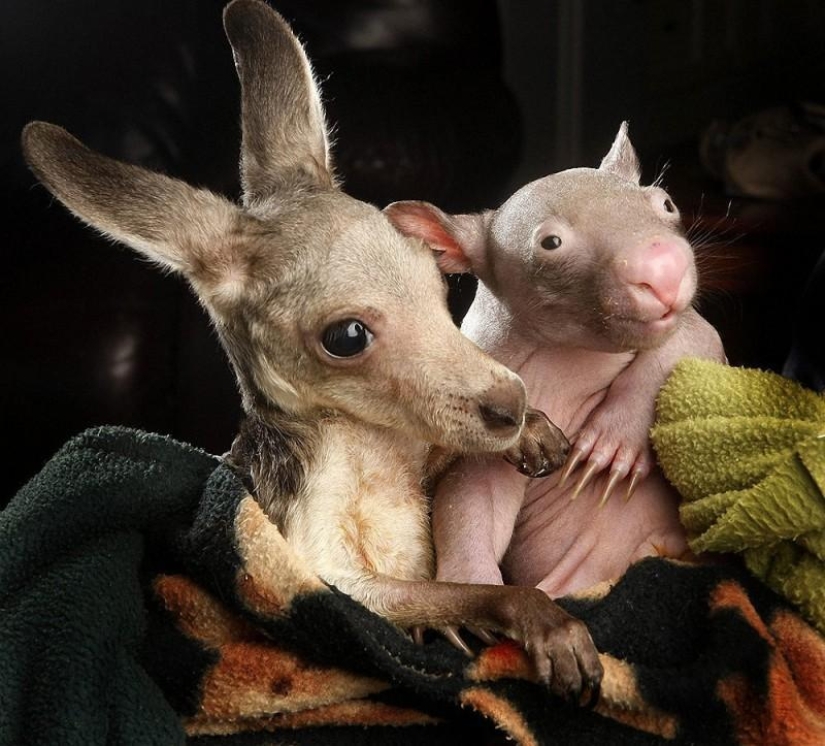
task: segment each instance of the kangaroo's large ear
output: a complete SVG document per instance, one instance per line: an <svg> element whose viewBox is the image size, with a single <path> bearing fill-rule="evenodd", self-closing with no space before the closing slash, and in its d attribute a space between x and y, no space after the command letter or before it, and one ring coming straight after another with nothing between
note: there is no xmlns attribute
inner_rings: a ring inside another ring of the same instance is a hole
<svg viewBox="0 0 825 746"><path fill-rule="evenodd" d="M484 260L486 227L486 214L448 215L434 205L421 201L401 201L390 204L383 211L401 234L422 239L435 253L441 271L445 273L477 273Z"/></svg>
<svg viewBox="0 0 825 746"><path fill-rule="evenodd" d="M329 187L334 185L324 113L310 63L295 35L280 15L260 0L234 0L224 10L224 27L233 50L242 92L242 178L245 202L265 198L280 190L293 190L307 184Z"/></svg>
<svg viewBox="0 0 825 746"><path fill-rule="evenodd" d="M639 184L641 177L641 166L636 152L630 140L628 133L628 121L623 121L609 151L601 162L599 170L606 171L629 181Z"/></svg>
<svg viewBox="0 0 825 746"><path fill-rule="evenodd" d="M43 122L32 122L23 129L22 146L26 161L39 180L79 218L107 235L128 245L166 268L183 273L191 280L207 282L227 264L217 257L229 250L227 236L236 235L242 215L235 205L214 193L192 187L181 181L103 156L89 149L62 128Z"/></svg>

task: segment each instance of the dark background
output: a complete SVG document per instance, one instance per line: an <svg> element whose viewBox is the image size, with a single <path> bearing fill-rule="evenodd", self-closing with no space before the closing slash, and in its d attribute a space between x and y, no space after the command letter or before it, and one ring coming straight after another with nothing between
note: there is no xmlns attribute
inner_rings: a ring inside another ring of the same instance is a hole
<svg viewBox="0 0 825 746"><path fill-rule="evenodd" d="M800 100L825 101L825 3L799 0L601 0L554 2L547 0L272 0L300 33L322 79L330 122L335 128L336 156L347 192L380 205L404 198L428 199L453 212L493 207L526 180L572 165L596 165L625 118L650 180L670 161L667 182L688 221L704 221L713 234L704 263L702 310L720 329L733 363L781 370L791 348L806 284L823 249L822 203L819 198L782 203L734 199L699 164L696 142L713 119L734 120L763 108ZM126 249L112 246L75 222L31 177L19 156L19 132L27 120L44 119L63 125L95 149L237 197L238 86L220 18L223 3L212 0L8 0L0 6L0 155L5 213L0 241L7 263L0 279L0 308L3 320L0 407L6 438L4 501L70 436L91 425L123 424L173 435L217 453L228 450L240 415L234 381L207 321L182 281L161 275ZM453 308L458 318L471 296L472 282L453 280Z"/></svg>

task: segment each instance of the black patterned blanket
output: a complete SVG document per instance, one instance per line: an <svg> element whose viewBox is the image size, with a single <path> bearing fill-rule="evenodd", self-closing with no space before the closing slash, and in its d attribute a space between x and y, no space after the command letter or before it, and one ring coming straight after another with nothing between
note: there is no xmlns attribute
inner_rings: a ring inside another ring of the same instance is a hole
<svg viewBox="0 0 825 746"><path fill-rule="evenodd" d="M527 661L518 647L505 641L469 659L438 637L421 645L313 575L291 551L234 474L219 459L168 438L120 428L98 428L75 437L15 496L0 518L0 744L215 744L495 744L509 738L520 744L825 744L825 642L782 601L736 565L687 565L656 559L639 562L618 582L562 603L587 622L606 666L601 699L593 709L581 709L557 700L529 678Z"/></svg>

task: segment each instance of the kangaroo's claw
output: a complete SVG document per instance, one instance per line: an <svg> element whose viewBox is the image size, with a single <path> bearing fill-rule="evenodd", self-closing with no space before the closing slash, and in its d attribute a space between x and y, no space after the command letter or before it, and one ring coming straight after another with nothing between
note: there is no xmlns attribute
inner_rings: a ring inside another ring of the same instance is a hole
<svg viewBox="0 0 825 746"><path fill-rule="evenodd" d="M499 640L489 631L485 629L473 626L468 626L467 630L484 643L490 647L499 643Z"/></svg>
<svg viewBox="0 0 825 746"><path fill-rule="evenodd" d="M467 655L469 657L473 657L474 653L461 636L457 627L450 625L439 630L443 636L457 648Z"/></svg>
<svg viewBox="0 0 825 746"><path fill-rule="evenodd" d="M583 688L578 703L582 708L592 709L597 705L601 694L601 680L594 683L586 684Z"/></svg>
<svg viewBox="0 0 825 746"><path fill-rule="evenodd" d="M563 464L568 454L569 444L561 430L554 425L544 413L538 410L528 409L519 442L503 454L505 459L516 467L518 471L532 478L537 478L547 476Z"/></svg>
<svg viewBox="0 0 825 746"><path fill-rule="evenodd" d="M460 650L469 657L473 657L475 654L472 649L463 638L458 627L453 625L444 627L432 628L439 633L455 647ZM481 627L468 625L465 629L486 645L491 646L498 644L500 640L488 630ZM410 627L408 631L415 643L419 645L424 645L424 637L427 627L419 624Z"/></svg>

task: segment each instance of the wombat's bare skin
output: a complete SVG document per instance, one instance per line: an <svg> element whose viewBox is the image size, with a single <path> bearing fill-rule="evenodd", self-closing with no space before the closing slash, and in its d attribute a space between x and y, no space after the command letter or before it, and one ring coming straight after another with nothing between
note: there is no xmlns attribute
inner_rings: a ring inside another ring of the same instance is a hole
<svg viewBox="0 0 825 746"><path fill-rule="evenodd" d="M477 215L450 216L425 203L397 203L386 210L401 231L421 237L450 257L454 271L471 271L479 277L478 292L461 329L483 349L521 375L527 388L529 405L546 412L574 443L566 467L546 479L531 481L493 460L463 459L448 472L437 489L433 519L439 579L538 586L555 597L622 575L630 563L647 555L685 556L687 546L677 510L677 496L655 467L648 436L659 388L677 361L686 355L725 359L718 333L691 308L696 288L695 262L673 201L659 186L641 187L639 162L623 125L599 169L573 169L527 184L497 210ZM623 483L633 499L610 498Z"/></svg>
<svg viewBox="0 0 825 746"><path fill-rule="evenodd" d="M572 501L578 479L570 479L560 486L562 471L541 480L529 480L501 463L466 459L452 468L438 487L433 518L434 539L438 555L438 577L474 582L535 585L556 597L620 576L633 561L651 555L683 556L688 549L677 511L678 497L655 468L639 482L629 502L618 496L599 506L610 477L609 468L593 478ZM633 353L604 353L568 347L545 349L512 333L499 358L524 378L530 404L547 412L565 433L579 433L590 417L601 412L615 424L606 431L618 439L646 433L656 392L643 397L644 389L659 389L661 368L650 357L650 369L635 366ZM632 386L635 379L641 386L630 390L623 385ZM620 448L633 449L622 441Z"/></svg>

